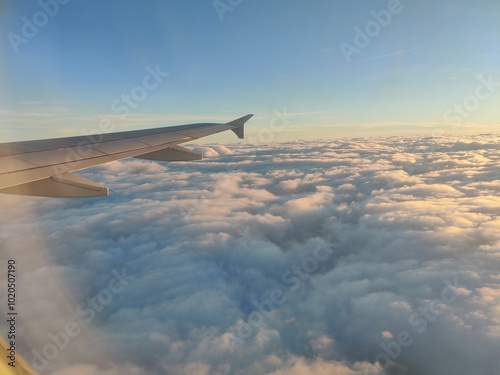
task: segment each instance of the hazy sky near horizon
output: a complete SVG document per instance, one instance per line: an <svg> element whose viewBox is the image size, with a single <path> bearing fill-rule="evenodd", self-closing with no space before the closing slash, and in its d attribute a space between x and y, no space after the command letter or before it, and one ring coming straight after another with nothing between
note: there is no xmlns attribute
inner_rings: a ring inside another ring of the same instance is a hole
<svg viewBox="0 0 500 375"><path fill-rule="evenodd" d="M256 113L248 132L266 140L262 132L276 122L276 111L292 113L283 124L287 126L273 140L413 133L471 133L496 131L500 116L498 101L500 97L500 3L491 0L397 1L315 1L258 1L198 0L133 2L127 1L86 2L79 0L41 0L35 1L3 1L0 7L1 60L0 65L0 136L3 141L80 134L96 129L103 118L112 117L117 131L191 122L222 122L250 113Z"/></svg>

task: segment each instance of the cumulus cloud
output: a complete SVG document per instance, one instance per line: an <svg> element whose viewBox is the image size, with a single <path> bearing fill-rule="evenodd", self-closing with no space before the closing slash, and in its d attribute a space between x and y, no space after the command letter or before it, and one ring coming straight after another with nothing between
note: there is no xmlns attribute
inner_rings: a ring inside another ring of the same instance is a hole
<svg viewBox="0 0 500 375"><path fill-rule="evenodd" d="M500 287L500 205L498 175L500 140L492 135L454 138L389 138L296 142L268 145L239 144L235 146L210 145L196 148L208 158L201 162L165 164L131 159L80 172L111 187L112 195L101 199L65 200L0 196L0 203L5 214L0 219L2 264L12 257L18 265L20 351L45 374L128 374L323 374L370 375L471 374L494 374L499 372L500 326L498 302ZM5 297L1 296L0 309L7 305Z"/></svg>
<svg viewBox="0 0 500 375"><path fill-rule="evenodd" d="M205 158L212 158L227 155L232 155L233 151L223 145L215 145L211 147L208 147L200 146L193 148L193 152L194 151L201 154Z"/></svg>

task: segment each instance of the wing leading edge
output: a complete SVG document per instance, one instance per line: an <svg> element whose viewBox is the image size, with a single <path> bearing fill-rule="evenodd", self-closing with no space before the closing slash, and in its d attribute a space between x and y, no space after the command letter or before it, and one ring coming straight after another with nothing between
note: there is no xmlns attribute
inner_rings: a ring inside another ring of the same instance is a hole
<svg viewBox="0 0 500 375"><path fill-rule="evenodd" d="M88 197L105 196L109 194L109 189L72 172L120 159L131 157L160 161L185 161L200 160L203 156L178 145L230 129L241 139L244 135L244 125L254 115L250 114L228 123L202 123L141 130L42 140L6 143L0 144L0 193L52 197Z"/></svg>

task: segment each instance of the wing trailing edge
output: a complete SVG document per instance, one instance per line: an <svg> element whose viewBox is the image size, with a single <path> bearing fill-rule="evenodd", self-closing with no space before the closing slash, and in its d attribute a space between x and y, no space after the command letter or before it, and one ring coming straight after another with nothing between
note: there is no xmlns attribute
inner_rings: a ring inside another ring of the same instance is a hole
<svg viewBox="0 0 500 375"><path fill-rule="evenodd" d="M163 150L156 151L136 156L136 158L158 161L187 161L202 160L202 155L180 146L175 146L177 147L163 149Z"/></svg>
<svg viewBox="0 0 500 375"><path fill-rule="evenodd" d="M81 176L75 174L68 173L15 186L3 189L0 189L0 193L45 197L72 198L96 197L109 195L109 189Z"/></svg>

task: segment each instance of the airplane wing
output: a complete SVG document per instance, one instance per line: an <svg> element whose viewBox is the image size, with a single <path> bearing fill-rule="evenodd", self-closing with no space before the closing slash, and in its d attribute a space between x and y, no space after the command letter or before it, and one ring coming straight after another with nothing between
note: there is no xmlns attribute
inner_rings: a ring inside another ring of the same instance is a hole
<svg viewBox="0 0 500 375"><path fill-rule="evenodd" d="M227 130L231 130L241 139L244 135L244 124L254 115L250 114L228 123L200 123L151 129L42 140L5 143L0 144L0 193L52 197L88 197L105 196L109 194L108 188L73 173L75 171L128 157L135 157L159 161L183 161L200 160L202 156L178 145Z"/></svg>
<svg viewBox="0 0 500 375"><path fill-rule="evenodd" d="M2 354L0 357L0 374L5 375L35 375L38 373L17 353L11 357L10 354L10 341L9 343L0 336L0 349Z"/></svg>

